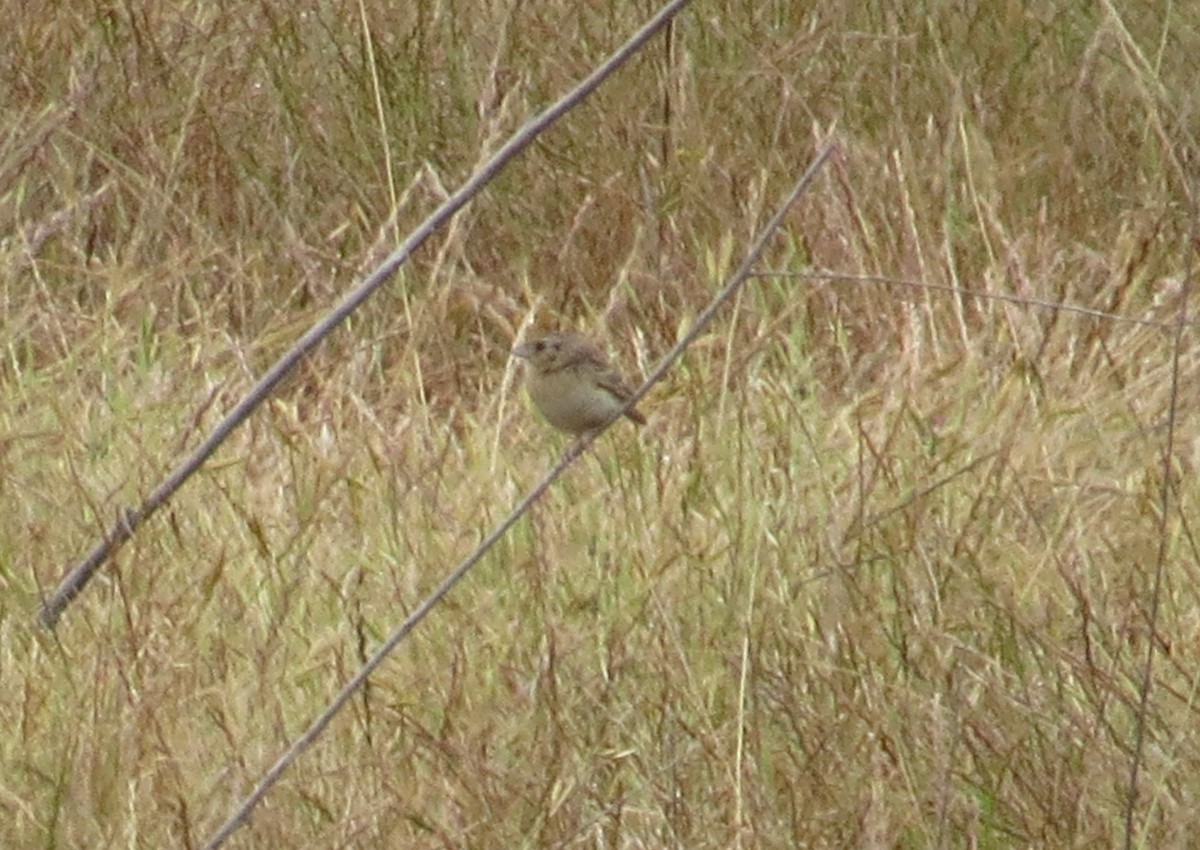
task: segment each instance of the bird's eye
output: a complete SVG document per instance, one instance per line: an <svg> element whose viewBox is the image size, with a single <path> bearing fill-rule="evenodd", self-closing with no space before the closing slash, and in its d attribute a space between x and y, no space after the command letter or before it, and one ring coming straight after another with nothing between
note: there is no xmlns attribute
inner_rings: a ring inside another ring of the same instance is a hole
<svg viewBox="0 0 1200 850"><path fill-rule="evenodd" d="M544 351L546 347L546 343L543 341L539 341L534 344L535 351L541 352Z"/></svg>

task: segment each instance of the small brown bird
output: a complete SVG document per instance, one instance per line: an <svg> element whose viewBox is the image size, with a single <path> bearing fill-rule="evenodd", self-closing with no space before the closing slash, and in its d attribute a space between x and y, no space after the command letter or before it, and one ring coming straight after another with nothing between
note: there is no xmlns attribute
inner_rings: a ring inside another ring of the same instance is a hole
<svg viewBox="0 0 1200 850"><path fill-rule="evenodd" d="M575 333L551 333L533 336L512 351L515 355L528 360L527 390L536 407L552 426L579 435L598 428L619 413L632 392L619 374L610 367L608 360L601 350L585 338ZM628 409L624 414L635 423L645 424L645 417L635 409Z"/></svg>

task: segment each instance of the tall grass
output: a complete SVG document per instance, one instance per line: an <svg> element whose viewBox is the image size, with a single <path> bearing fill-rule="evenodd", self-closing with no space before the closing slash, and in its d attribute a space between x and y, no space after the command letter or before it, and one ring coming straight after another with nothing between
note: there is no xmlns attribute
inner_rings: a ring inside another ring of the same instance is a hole
<svg viewBox="0 0 1200 850"><path fill-rule="evenodd" d="M648 4L282 4L6 5L0 157L0 655L0 831L6 846L198 846L394 625L562 451L518 397L506 350L525 319L582 327L606 340L629 371L644 370L680 333L831 127L844 147L773 249L760 279L647 402L648 428L613 430L384 667L367 692L285 778L236 841L275 846L1104 847L1123 842L1132 791L1135 843L1183 848L1200 829L1194 799L1198 557L1192 529L1198 372L1190 325L1182 335L1174 455L1164 458L1174 339L1192 229L1200 17L1186 6L1089 4L696 4L675 29L511 168L305 366L87 589L52 638L32 626L40 593L219 416L286 345L518 125L586 72L648 14ZM1155 648L1138 788L1130 789L1143 664ZM1166 561L1157 619L1148 620L1164 509Z"/></svg>

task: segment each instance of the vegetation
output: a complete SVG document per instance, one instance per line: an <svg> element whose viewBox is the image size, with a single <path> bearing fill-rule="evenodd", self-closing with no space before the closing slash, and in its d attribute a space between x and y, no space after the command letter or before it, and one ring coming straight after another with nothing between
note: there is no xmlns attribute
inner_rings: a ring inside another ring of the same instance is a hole
<svg viewBox="0 0 1200 850"><path fill-rule="evenodd" d="M101 573L50 635L34 624L38 603L126 506L135 505L283 351L516 128L588 72L652 12L653 3L289 2L5 4L0 158L0 682L0 836L5 847L200 846L389 632L538 478L564 447L526 407L508 350L525 322L576 327L607 340L628 375L643 374L685 329L824 139L841 146L736 304L643 404L647 428L614 427L431 616L282 780L231 844L248 847L1089 847L1122 845L1131 798L1133 845L1182 848L1197 832L1200 555L1195 538L1198 362L1192 324L1180 327L1194 261L1200 11L1188 4L702 2L515 163L336 334Z"/></svg>

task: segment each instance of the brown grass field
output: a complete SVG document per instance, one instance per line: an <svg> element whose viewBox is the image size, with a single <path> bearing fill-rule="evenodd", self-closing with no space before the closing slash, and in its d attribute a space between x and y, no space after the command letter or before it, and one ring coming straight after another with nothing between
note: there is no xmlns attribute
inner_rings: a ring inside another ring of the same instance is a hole
<svg viewBox="0 0 1200 850"><path fill-rule="evenodd" d="M378 645L541 477L567 446L529 409L509 347L527 324L579 328L604 342L630 376L643 376L690 325L824 140L840 145L738 298L642 404L648 426L615 425L409 637L228 842L238 848L1179 848L1200 846L1200 544L1197 540L1200 363L1189 313L1200 166L1200 8L1191 3L696 2L603 88L535 143L318 350L93 580L52 633L35 624L40 603L126 507L135 506L289 346L530 117L568 90L655 11L654 2L144 2L5 3L0 105L0 847L200 847Z"/></svg>

